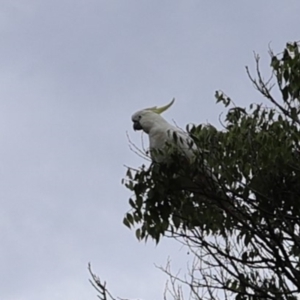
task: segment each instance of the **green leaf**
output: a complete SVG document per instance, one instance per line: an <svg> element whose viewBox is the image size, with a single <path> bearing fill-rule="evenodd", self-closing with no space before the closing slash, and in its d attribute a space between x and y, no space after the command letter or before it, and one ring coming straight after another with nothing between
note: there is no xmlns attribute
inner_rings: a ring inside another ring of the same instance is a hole
<svg viewBox="0 0 300 300"><path fill-rule="evenodd" d="M278 70L279 65L279 61L277 57L276 56L272 56L271 62L271 66L272 66L274 70Z"/></svg>
<svg viewBox="0 0 300 300"><path fill-rule="evenodd" d="M123 223L126 227L131 228L131 226L129 222L126 217L123 219Z"/></svg>
<svg viewBox="0 0 300 300"><path fill-rule="evenodd" d="M127 213L126 216L127 221L131 224L133 225L134 224L134 220L133 216L129 213Z"/></svg>
<svg viewBox="0 0 300 300"><path fill-rule="evenodd" d="M133 200L130 198L129 201L130 206L133 208L137 207L136 206Z"/></svg>
<svg viewBox="0 0 300 300"><path fill-rule="evenodd" d="M176 144L177 144L178 138L176 132L173 132L173 139L175 143Z"/></svg>
<svg viewBox="0 0 300 300"><path fill-rule="evenodd" d="M126 175L128 178L133 179L131 172L131 171L128 167L126 174Z"/></svg>
<svg viewBox="0 0 300 300"><path fill-rule="evenodd" d="M136 238L139 240L141 240L141 230L142 229L138 228L135 233L136 234Z"/></svg>
<svg viewBox="0 0 300 300"><path fill-rule="evenodd" d="M288 86L286 86L282 89L281 93L282 91L283 100L286 102L288 100L289 96L289 90Z"/></svg>

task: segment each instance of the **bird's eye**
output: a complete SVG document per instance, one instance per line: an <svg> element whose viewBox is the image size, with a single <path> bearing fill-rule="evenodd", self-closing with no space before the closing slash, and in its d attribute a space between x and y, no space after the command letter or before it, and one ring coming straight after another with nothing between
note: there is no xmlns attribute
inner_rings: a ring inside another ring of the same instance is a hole
<svg viewBox="0 0 300 300"><path fill-rule="evenodd" d="M139 121L140 120L142 116L140 114L138 117Z"/></svg>

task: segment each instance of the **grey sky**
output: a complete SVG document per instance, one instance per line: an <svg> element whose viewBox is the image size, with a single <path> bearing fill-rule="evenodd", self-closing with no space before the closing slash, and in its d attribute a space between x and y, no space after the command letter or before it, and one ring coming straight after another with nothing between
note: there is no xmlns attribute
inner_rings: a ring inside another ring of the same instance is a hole
<svg viewBox="0 0 300 300"><path fill-rule="evenodd" d="M96 299L96 294L88 282L87 263L91 261L95 271L107 282L113 293L126 298L161 299L166 277L153 264L165 264L170 254L175 268L184 267L189 257L176 243L164 241L157 247L152 243L138 243L133 233L122 225L123 216L129 207L127 203L130 194L120 183L125 173L124 164L138 167L143 161L128 149L126 130L135 143L140 144L140 134L132 131L131 114L141 108L167 103L173 97L177 98L175 104L165 117L184 128L187 123L202 123L208 121L216 125L223 107L215 105L214 91L221 88L238 103L245 105L262 100L254 90L245 73L245 64L254 69L253 50L261 54L263 70L268 71L268 43L277 51L281 51L287 41L299 40L299 19L300 1L143 1L60 0L44 1L11 0L0 2L0 135L1 141L0 196L0 300L66 300Z"/></svg>

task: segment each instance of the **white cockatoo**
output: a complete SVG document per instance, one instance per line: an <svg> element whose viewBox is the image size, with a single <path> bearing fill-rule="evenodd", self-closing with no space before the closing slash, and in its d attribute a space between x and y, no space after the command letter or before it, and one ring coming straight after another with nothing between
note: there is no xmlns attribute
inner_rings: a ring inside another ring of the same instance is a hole
<svg viewBox="0 0 300 300"><path fill-rule="evenodd" d="M181 153L183 153L190 163L193 159L197 150L197 148L191 137L185 132L171 124L166 121L161 115L161 113L167 110L174 103L175 99L173 99L170 103L164 106L160 107L156 107L148 108L138 111L132 115L133 126L134 130L143 130L149 137L149 144L151 157L153 161L158 162L165 162L169 160L166 153L166 145L173 145L180 150Z"/></svg>

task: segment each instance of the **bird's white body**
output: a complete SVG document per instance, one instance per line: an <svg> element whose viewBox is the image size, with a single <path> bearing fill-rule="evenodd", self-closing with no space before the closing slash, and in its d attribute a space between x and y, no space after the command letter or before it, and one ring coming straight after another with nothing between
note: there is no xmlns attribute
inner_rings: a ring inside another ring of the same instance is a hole
<svg viewBox="0 0 300 300"><path fill-rule="evenodd" d="M150 109L146 109L136 112L132 117L132 121L135 123L134 128L140 130L142 130L149 135L149 144L151 155L153 160L157 162L162 162L168 159L166 152L166 145L173 145L177 148L190 160L194 157L195 153L196 147L191 138L188 134L180 129L169 123L163 118L160 116L159 112L155 111L158 108L152 108Z"/></svg>
<svg viewBox="0 0 300 300"><path fill-rule="evenodd" d="M158 162L162 162L168 160L167 147L170 147L170 145L174 145L190 162L195 155L196 146L190 136L185 132L171 124L166 121L160 114L162 112L172 105L174 101L164 107L160 108L149 108L141 110L132 115L132 120L134 123L134 128L137 130L142 130L149 135L149 144L151 156L154 161Z"/></svg>
<svg viewBox="0 0 300 300"><path fill-rule="evenodd" d="M165 147L169 145L177 146L175 147L181 151L190 161L194 155L195 146L192 140L187 133L183 131L168 123L164 126L155 126L149 133L149 141L150 151L153 150L152 153L157 153L156 157L151 157L159 162L163 161L168 158L164 154ZM159 151L156 150L160 150L164 153L161 155L159 155Z"/></svg>

